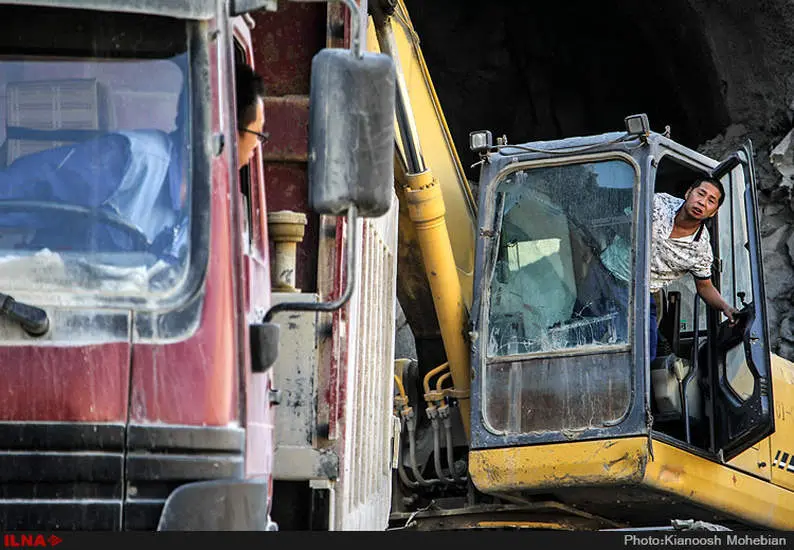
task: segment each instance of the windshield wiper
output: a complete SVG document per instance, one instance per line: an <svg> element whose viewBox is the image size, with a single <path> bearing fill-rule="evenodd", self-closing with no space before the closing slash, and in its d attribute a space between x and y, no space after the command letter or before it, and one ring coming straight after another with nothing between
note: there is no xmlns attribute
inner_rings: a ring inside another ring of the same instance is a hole
<svg viewBox="0 0 794 550"><path fill-rule="evenodd" d="M49 330L49 320L47 314L43 309L28 305L17 301L12 297L6 294L0 293L0 314L4 315L14 321L19 323L26 332L32 336L42 336Z"/></svg>

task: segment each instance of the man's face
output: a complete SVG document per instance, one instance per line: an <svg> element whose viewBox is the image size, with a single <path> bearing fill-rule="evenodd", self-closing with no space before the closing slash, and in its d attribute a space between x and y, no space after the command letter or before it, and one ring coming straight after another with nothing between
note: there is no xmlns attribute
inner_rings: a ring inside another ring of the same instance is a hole
<svg viewBox="0 0 794 550"><path fill-rule="evenodd" d="M693 218L700 220L704 220L710 218L715 214L719 207L719 201L721 194L718 188L712 184L707 182L702 182L696 187L689 189L685 195L686 200L684 206L687 213Z"/></svg>
<svg viewBox="0 0 794 550"><path fill-rule="evenodd" d="M250 132L240 131L238 134L238 169L248 164L252 158L259 140L258 136ZM256 105L256 119L245 128L251 131L263 133L265 120L263 101L259 98Z"/></svg>

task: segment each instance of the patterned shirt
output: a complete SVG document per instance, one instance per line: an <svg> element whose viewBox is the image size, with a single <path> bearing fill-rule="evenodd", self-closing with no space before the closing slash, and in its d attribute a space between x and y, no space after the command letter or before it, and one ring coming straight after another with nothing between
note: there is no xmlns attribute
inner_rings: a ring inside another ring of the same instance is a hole
<svg viewBox="0 0 794 550"><path fill-rule="evenodd" d="M713 261L713 253L711 248L709 232L702 223L695 235L681 238L671 238L670 234L673 229L676 214L685 201L664 193L656 193L654 197L652 220L652 241L650 275L650 291L655 292L681 277L690 271L696 279L710 279Z"/></svg>

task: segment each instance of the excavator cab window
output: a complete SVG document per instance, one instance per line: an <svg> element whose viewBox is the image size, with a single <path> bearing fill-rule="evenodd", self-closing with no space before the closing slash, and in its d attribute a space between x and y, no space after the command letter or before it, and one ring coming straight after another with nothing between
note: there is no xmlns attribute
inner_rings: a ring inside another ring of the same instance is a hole
<svg viewBox="0 0 794 550"><path fill-rule="evenodd" d="M491 356L510 355L628 343L628 306L631 275L631 212L634 175L631 165L617 160L611 161L520 170L505 177L497 192L504 194L499 252L495 268L499 274L491 283L491 320L488 351Z"/></svg>
<svg viewBox="0 0 794 550"><path fill-rule="evenodd" d="M486 417L494 431L518 433L555 429L578 429L593 423L613 423L625 413L630 397L631 287L633 260L634 195L638 175L634 163L615 157L589 162L519 167L504 176L496 185L499 239L489 285L490 295L486 352L490 364L485 376ZM567 407L566 402L588 394L589 400L585 407ZM532 407L517 406L520 402L533 403Z"/></svg>

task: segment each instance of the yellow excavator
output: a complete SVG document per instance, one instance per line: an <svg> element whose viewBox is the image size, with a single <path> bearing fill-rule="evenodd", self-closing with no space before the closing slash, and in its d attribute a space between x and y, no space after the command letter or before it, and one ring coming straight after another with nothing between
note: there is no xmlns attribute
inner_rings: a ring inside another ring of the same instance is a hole
<svg viewBox="0 0 794 550"><path fill-rule="evenodd" d="M368 49L392 56L397 70L395 187L400 203L398 297L416 341L416 357L395 361L395 414L400 421L390 527L419 529L510 528L602 530L668 526L702 522L728 529L794 529L794 365L770 352L752 149L750 142L720 163L651 130L645 114L627 116L618 132L515 145L484 130L470 133L471 158L479 164L478 198L474 197L451 138L403 0L369 0ZM659 324L649 327L649 240L654 192L682 196L695 177L719 178L727 197L708 227L715 259L712 280L723 296L741 312L734 326L698 298L692 280L682 279L657 296ZM659 359L650 362L649 331L661 334Z"/></svg>

